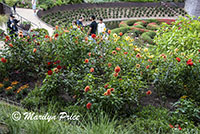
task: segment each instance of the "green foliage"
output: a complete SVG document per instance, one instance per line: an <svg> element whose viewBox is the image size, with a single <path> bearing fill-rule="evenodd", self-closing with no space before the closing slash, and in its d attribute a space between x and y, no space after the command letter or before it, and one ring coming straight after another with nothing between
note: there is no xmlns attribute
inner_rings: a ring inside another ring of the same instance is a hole
<svg viewBox="0 0 200 134"><path fill-rule="evenodd" d="M137 20L128 20L124 22L129 26L132 26L136 21L137 23Z"/></svg>
<svg viewBox="0 0 200 134"><path fill-rule="evenodd" d="M141 37L142 39L150 44L154 44L153 39L150 37L148 32L146 32L142 34Z"/></svg>
<svg viewBox="0 0 200 134"><path fill-rule="evenodd" d="M200 120L200 114L199 116L200 111L199 102L195 102L194 100L188 99L187 100L187 96L186 95L186 99L179 99L175 104L174 102L174 107L177 109L171 113L177 116L177 117L182 114L183 115L189 120L193 121L198 123Z"/></svg>
<svg viewBox="0 0 200 134"><path fill-rule="evenodd" d="M116 34L121 33L119 32L125 33L130 30L130 27L119 27L121 28L117 28L113 30L112 30L111 34L116 33Z"/></svg>
<svg viewBox="0 0 200 134"><path fill-rule="evenodd" d="M18 1L16 0L5 0L5 3L10 6L12 6Z"/></svg>
<svg viewBox="0 0 200 134"><path fill-rule="evenodd" d="M175 48L179 49L181 51L185 51L187 55L188 54L193 53L193 50L196 50L200 48L200 33L199 35L200 28L200 24L198 20L192 20L192 18L187 19L182 17L173 24L175 25L168 25L166 24L162 26L158 33L160 33L155 39L156 43L159 44L158 49L161 51L168 51L173 52Z"/></svg>
<svg viewBox="0 0 200 134"><path fill-rule="evenodd" d="M176 97L176 98L185 95L189 96L194 99L198 101L200 100L200 96L199 95L200 91L199 84L200 84L199 77L200 68L199 67L199 62L200 56L198 51L200 47L199 44L200 40L199 35L200 35L198 29L200 25L199 21L195 20L181 18L176 21L174 25L164 25L159 31L155 39L155 43L159 45L156 47L157 55L164 55L165 58L162 56L159 57L165 61L157 63L156 62L158 71L155 76L155 82L157 86L158 90L163 92L169 96ZM179 57L180 61L175 58Z"/></svg>
<svg viewBox="0 0 200 134"><path fill-rule="evenodd" d="M6 15L0 15L0 26L1 26L7 22L8 18L8 16Z"/></svg>
<svg viewBox="0 0 200 134"><path fill-rule="evenodd" d="M158 25L154 25L150 24L152 25L147 25L147 29L152 30L158 30L160 27Z"/></svg>
<svg viewBox="0 0 200 134"><path fill-rule="evenodd" d="M0 117L0 122L3 122L10 133L15 134L21 133L30 134L40 133L51 134L75 134L79 133L86 134L102 134L106 133L113 134L132 134L139 133L137 134L150 133L169 133L173 134L190 133L199 133L200 131L198 127L194 127L190 122L185 126L177 124L181 126L182 130L178 130L173 123L174 128L170 128L169 121L172 116L169 116L169 111L165 109L160 108L148 107L143 108L142 111L138 112L136 118L128 118L132 122L127 122L123 119L114 118L110 118L107 114L102 113L98 113L98 116L94 116L93 114L87 113L83 117L82 114L79 121L61 121L57 120L48 122L40 120L32 121L34 120L24 120L22 119L18 121L13 121L10 117L14 111L19 111L20 113L29 112L34 112L32 111L28 111L24 109L3 103L1 101L0 106L1 114L0 112L1 119ZM37 115L43 115L46 113L42 111L40 112L36 112ZM48 112L49 115L53 116L58 113Z"/></svg>

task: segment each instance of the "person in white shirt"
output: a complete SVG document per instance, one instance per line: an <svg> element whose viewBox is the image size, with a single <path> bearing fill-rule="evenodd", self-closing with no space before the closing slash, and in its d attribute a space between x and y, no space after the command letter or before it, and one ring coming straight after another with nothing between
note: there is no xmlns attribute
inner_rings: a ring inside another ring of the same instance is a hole
<svg viewBox="0 0 200 134"><path fill-rule="evenodd" d="M34 15L36 15L36 6L37 0L32 0L32 8L34 11Z"/></svg>
<svg viewBox="0 0 200 134"><path fill-rule="evenodd" d="M100 17L100 22L98 24L98 29L97 27L98 31L98 34L100 34L104 32L105 32L105 27L106 29L105 23L103 23L103 19L101 18Z"/></svg>

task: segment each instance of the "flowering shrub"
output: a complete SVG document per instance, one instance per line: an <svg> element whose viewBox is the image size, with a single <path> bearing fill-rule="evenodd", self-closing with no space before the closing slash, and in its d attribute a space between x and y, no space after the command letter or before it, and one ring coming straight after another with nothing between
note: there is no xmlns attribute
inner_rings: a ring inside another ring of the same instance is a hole
<svg viewBox="0 0 200 134"><path fill-rule="evenodd" d="M49 45L58 44L55 48L58 55L55 57L61 62L52 65L52 63L47 63L51 66L46 72L46 77L40 90L40 96L46 100L53 98L60 100L61 96L69 96L69 100L77 102L76 104L92 111L101 110L108 112L112 112L120 110L123 113L131 112L134 106L138 104L141 96L146 95L147 90L149 95L152 93L147 89L146 78L150 78L152 76L147 74L151 67L148 58L149 54L147 49L138 48L134 43L134 39L128 37L125 39L121 37L123 33L110 35L114 37L109 40L103 40L101 36L93 35L95 42L88 40L80 30L68 29L67 33L62 28L58 28L55 33L56 39L48 44Z"/></svg>
<svg viewBox="0 0 200 134"><path fill-rule="evenodd" d="M155 39L156 44L159 44L156 48L157 53L160 60L155 62L157 70L155 74L155 84L158 90L162 91L169 96L175 97L176 98L185 95L189 96L198 101L200 100L200 84L199 80L200 78L199 74L200 68L199 64L200 54L199 50L200 48L199 43L200 45L200 35L199 30L200 25L199 21L190 19L181 18L175 22L174 25L165 25L159 30L156 38Z"/></svg>

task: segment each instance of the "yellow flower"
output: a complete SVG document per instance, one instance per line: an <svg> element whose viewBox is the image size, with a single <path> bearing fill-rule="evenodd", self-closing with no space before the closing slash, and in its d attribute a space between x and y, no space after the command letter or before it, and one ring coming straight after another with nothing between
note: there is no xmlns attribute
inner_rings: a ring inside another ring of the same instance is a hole
<svg viewBox="0 0 200 134"><path fill-rule="evenodd" d="M120 37L120 36L118 36L117 38L119 41Z"/></svg>
<svg viewBox="0 0 200 134"><path fill-rule="evenodd" d="M140 64L136 64L136 68L140 68Z"/></svg>
<svg viewBox="0 0 200 134"><path fill-rule="evenodd" d="M104 31L106 31L106 28L104 28Z"/></svg>
<svg viewBox="0 0 200 134"><path fill-rule="evenodd" d="M5 84L0 83L0 87L1 89L4 85Z"/></svg>
<svg viewBox="0 0 200 134"><path fill-rule="evenodd" d="M127 41L131 40L130 39L130 36L128 36L124 39Z"/></svg>
<svg viewBox="0 0 200 134"><path fill-rule="evenodd" d="M132 47L137 48L137 46L135 45Z"/></svg>
<svg viewBox="0 0 200 134"><path fill-rule="evenodd" d="M186 54L182 52L181 55L184 56Z"/></svg>
<svg viewBox="0 0 200 134"><path fill-rule="evenodd" d="M5 89L7 90L11 90L13 88L10 86Z"/></svg>
<svg viewBox="0 0 200 134"><path fill-rule="evenodd" d="M144 52L148 52L148 48L144 48Z"/></svg>
<svg viewBox="0 0 200 134"><path fill-rule="evenodd" d="M140 52L140 49L139 48L135 48L135 52L136 51Z"/></svg>
<svg viewBox="0 0 200 134"><path fill-rule="evenodd" d="M16 81L14 81L10 84L13 86L14 85L16 85L20 82Z"/></svg>
<svg viewBox="0 0 200 134"><path fill-rule="evenodd" d="M133 46L133 44L129 44L129 46Z"/></svg>
<svg viewBox="0 0 200 134"><path fill-rule="evenodd" d="M154 55L150 55L152 56L149 56L149 58L154 58Z"/></svg>
<svg viewBox="0 0 200 134"><path fill-rule="evenodd" d="M184 95L184 96L181 97L181 99L184 99L188 97Z"/></svg>
<svg viewBox="0 0 200 134"><path fill-rule="evenodd" d="M133 42L134 40L135 39L131 39L130 42Z"/></svg>
<svg viewBox="0 0 200 134"><path fill-rule="evenodd" d="M114 38L117 38L117 34L115 32L113 35Z"/></svg>
<svg viewBox="0 0 200 134"><path fill-rule="evenodd" d="M178 52L180 50L177 48L173 51Z"/></svg>

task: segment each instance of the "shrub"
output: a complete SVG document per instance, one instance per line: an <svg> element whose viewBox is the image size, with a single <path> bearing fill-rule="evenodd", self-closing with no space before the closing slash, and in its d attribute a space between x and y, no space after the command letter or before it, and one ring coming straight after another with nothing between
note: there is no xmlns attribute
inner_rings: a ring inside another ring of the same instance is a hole
<svg viewBox="0 0 200 134"><path fill-rule="evenodd" d="M119 34L120 32L125 33L130 30L130 27L122 27L114 29L113 29L111 33L112 35L114 33Z"/></svg>
<svg viewBox="0 0 200 134"><path fill-rule="evenodd" d="M149 43L150 44L154 44L153 39L149 36L150 35L146 32L142 34L141 37L144 41Z"/></svg>
<svg viewBox="0 0 200 134"><path fill-rule="evenodd" d="M151 24L151 23L147 25L147 29L152 30L158 30L160 27L158 25L154 24Z"/></svg>
<svg viewBox="0 0 200 134"><path fill-rule="evenodd" d="M129 26L132 26L134 23L138 21L139 20L128 20L124 22Z"/></svg>
<svg viewBox="0 0 200 134"><path fill-rule="evenodd" d="M200 70L199 63L199 50L200 46L199 44L200 40L199 35L200 22L196 20L181 18L178 19L173 26L165 24L159 31L155 39L156 44L158 44L157 53L161 55L162 59L165 61L157 63L157 67L159 71L156 74L156 78L155 82L157 86L156 86L159 91L164 92L167 96L176 97L174 98L180 97L184 95L188 96L197 101L200 101L200 92L199 83L198 79L200 79L198 74Z"/></svg>
<svg viewBox="0 0 200 134"><path fill-rule="evenodd" d="M128 26L123 20L121 23L120 21L119 27L128 27Z"/></svg>

